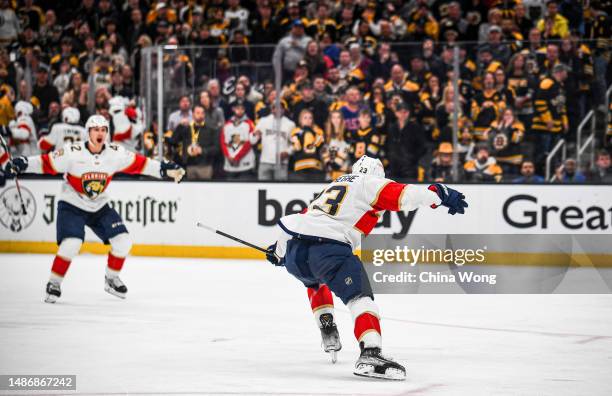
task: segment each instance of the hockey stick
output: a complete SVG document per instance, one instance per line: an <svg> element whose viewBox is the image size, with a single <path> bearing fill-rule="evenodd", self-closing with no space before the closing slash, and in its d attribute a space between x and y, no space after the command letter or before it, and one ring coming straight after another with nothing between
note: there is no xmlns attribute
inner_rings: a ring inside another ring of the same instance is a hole
<svg viewBox="0 0 612 396"><path fill-rule="evenodd" d="M17 191L20 202L23 215L27 215L27 212L22 195L20 186L19 181L17 175L15 175L15 182ZM0 136L0 141L4 149L9 157L9 160L12 164L13 158L4 138L1 134Z"/></svg>
<svg viewBox="0 0 612 396"><path fill-rule="evenodd" d="M196 222L196 226L204 229L232 240L249 247L259 251L263 253L267 253L266 249L265 249L236 237L219 230L211 227L200 222Z"/></svg>

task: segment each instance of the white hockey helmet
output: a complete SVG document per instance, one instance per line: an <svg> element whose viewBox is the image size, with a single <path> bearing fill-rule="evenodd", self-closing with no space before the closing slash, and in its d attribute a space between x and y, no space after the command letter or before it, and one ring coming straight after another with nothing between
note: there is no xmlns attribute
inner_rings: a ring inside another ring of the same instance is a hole
<svg viewBox="0 0 612 396"><path fill-rule="evenodd" d="M16 114L19 115L24 115L28 116L32 114L33 112L33 107L31 103L30 102L22 101L18 101L15 106L14 109Z"/></svg>
<svg viewBox="0 0 612 396"><path fill-rule="evenodd" d="M85 127L88 133L89 133L90 128L97 127L106 127L108 133L109 132L110 132L109 122L108 121L104 116L100 115L94 115L90 116L85 125Z"/></svg>
<svg viewBox="0 0 612 396"><path fill-rule="evenodd" d="M385 173L384 168L382 163L379 159L373 158L363 155L352 167L352 173L355 174L361 173L366 175L373 176L381 178L385 178Z"/></svg>
<svg viewBox="0 0 612 396"><path fill-rule="evenodd" d="M76 124L79 122L80 118L80 113L78 109L73 107L66 107L62 112L62 118L63 122L70 124Z"/></svg>

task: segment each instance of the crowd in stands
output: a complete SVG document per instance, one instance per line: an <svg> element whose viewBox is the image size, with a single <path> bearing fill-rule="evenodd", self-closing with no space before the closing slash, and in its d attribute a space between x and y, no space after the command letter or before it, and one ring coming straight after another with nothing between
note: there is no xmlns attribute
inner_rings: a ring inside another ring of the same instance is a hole
<svg viewBox="0 0 612 396"><path fill-rule="evenodd" d="M611 2L605 0L584 2L568 0L288 0L61 0L0 0L0 130L16 156L48 151L65 143L87 138L82 126L90 114L102 114L112 122L112 140L151 156L161 155L186 167L188 180L216 179L318 181L331 180L349 171L352 163L364 154L383 160L388 177L410 181L451 181L541 183L547 155L561 137L575 146L578 126L590 109L610 120L612 111L605 93L612 80L611 56ZM553 170L555 182L611 182L612 127L603 122L598 128L595 162L579 169L575 158L567 158ZM157 125L157 114L145 114L145 85L156 86L155 76L144 73L143 60L158 62L149 50L163 44L164 125ZM276 87L272 64L282 70L280 90ZM459 54L458 77L454 67L455 53ZM0 149L0 165L8 156Z"/></svg>

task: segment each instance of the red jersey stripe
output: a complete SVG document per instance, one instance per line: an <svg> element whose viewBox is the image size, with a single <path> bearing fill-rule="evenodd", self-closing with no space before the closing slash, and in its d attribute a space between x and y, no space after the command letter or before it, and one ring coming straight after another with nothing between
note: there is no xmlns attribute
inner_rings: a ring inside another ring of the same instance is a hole
<svg viewBox="0 0 612 396"><path fill-rule="evenodd" d="M371 313L365 312L355 319L355 323L354 330L354 334L357 340L360 341L364 334L371 331L375 331L379 334L381 334L381 331L379 319Z"/></svg>
<svg viewBox="0 0 612 396"><path fill-rule="evenodd" d="M358 230L364 234L368 236L377 223L379 219L378 210L373 209L366 212L358 221L354 226Z"/></svg>
<svg viewBox="0 0 612 396"><path fill-rule="evenodd" d="M43 154L42 156L41 154L42 166L42 170L43 174L45 174L56 175L57 173L54 166L53 167L52 161L48 154Z"/></svg>
<svg viewBox="0 0 612 396"><path fill-rule="evenodd" d="M48 141L43 138L39 141L39 148L43 151L49 151L54 147Z"/></svg>
<svg viewBox="0 0 612 396"><path fill-rule="evenodd" d="M82 184L82 180L80 177L74 176L68 173L66 173L66 179L67 181L73 189L79 193L83 194L84 192Z"/></svg>
<svg viewBox="0 0 612 396"><path fill-rule="evenodd" d="M129 139L131 135L132 131L132 127L130 126L126 131L122 133L118 133L114 135L112 140L115 141L123 141Z"/></svg>
<svg viewBox="0 0 612 396"><path fill-rule="evenodd" d="M402 194L406 185L399 183L394 182L390 182L383 187L379 193L375 201L372 205L372 207L378 210L383 210L398 211L400 210Z"/></svg>
<svg viewBox="0 0 612 396"><path fill-rule="evenodd" d="M130 165L122 170L121 170L117 173L136 174L141 174L146 165L147 161L147 158L139 154L135 154L135 156L134 160L131 165Z"/></svg>

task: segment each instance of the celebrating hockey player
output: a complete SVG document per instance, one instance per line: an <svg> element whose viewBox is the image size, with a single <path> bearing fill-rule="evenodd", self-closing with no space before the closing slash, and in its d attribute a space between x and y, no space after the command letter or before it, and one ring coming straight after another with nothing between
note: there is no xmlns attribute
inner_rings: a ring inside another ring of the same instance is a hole
<svg viewBox="0 0 612 396"><path fill-rule="evenodd" d="M15 106L16 119L10 122L9 126L11 133L11 145L15 147L13 154L16 155L32 155L39 152L36 148L36 127L32 119L33 107L30 102L22 101L18 101Z"/></svg>
<svg viewBox="0 0 612 396"><path fill-rule="evenodd" d="M180 182L185 172L179 165L169 162L159 162L129 151L114 143L108 143L109 123L103 116L93 115L88 120L85 127L88 133L88 141L65 146L51 153L35 156L14 158L6 167L6 173L9 178L22 173L64 174L64 181L61 196L58 204L57 237L59 248L52 265L51 276L46 288L46 302L53 303L61 296L60 286L73 258L77 255L85 236L85 226L89 227L104 243L111 245L105 277L105 291L124 299L128 290L118 276L131 247L131 241L128 235L128 231L118 213L108 205L109 199L106 190L115 173L140 174L159 178L168 177L173 178L175 182Z"/></svg>
<svg viewBox="0 0 612 396"><path fill-rule="evenodd" d="M268 248L267 259L275 265L284 265L288 272L300 280L307 288L312 309L321 331L324 350L333 354L341 348L338 331L335 323L332 292L348 306L354 321L354 332L361 349L361 354L356 363L354 373L360 376L399 380L405 379L405 368L396 362L383 356L381 352L382 341L378 310L367 276L359 258L352 253L359 244L361 235L368 235L376 224L382 211L412 211L421 206L446 206L450 214L463 213L467 205L464 195L441 184L433 184L428 187L401 184L385 178L384 168L380 160L363 156L353 166L351 174L341 176L325 188L303 213L290 215L281 218L278 224L280 229L278 241Z"/></svg>
<svg viewBox="0 0 612 396"><path fill-rule="evenodd" d="M87 134L84 128L79 123L81 115L78 109L73 107L67 107L62 112L61 116L62 122L54 123L48 135L42 136L39 140L38 145L42 152L45 153L50 151L57 147L61 147L66 144L78 143L87 139Z"/></svg>

